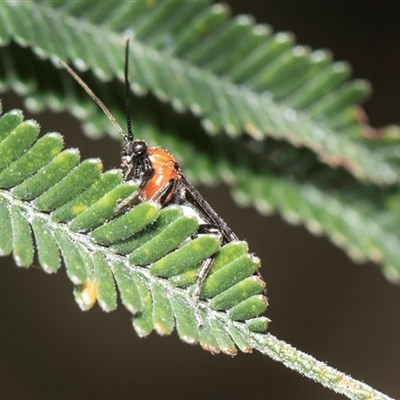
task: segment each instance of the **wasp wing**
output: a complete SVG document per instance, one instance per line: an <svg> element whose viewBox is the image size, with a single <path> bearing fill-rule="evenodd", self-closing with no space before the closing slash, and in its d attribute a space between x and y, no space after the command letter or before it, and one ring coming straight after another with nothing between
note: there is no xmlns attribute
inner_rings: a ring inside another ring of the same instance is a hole
<svg viewBox="0 0 400 400"><path fill-rule="evenodd" d="M232 241L239 240L235 234L228 226L225 222L214 210L191 183L181 174L179 178L179 185L181 190L178 190L180 193L182 203L189 206L198 211L200 215L206 222L216 226L221 231L225 243L228 243Z"/></svg>

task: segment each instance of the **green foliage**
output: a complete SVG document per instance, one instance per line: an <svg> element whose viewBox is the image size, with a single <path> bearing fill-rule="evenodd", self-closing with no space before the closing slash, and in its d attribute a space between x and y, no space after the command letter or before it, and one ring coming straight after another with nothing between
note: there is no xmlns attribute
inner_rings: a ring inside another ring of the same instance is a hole
<svg viewBox="0 0 400 400"><path fill-rule="evenodd" d="M371 91L368 82L350 79L350 66L344 62L333 62L331 53L297 45L291 33L273 33L268 25L256 25L249 16L230 17L227 6L204 1L182 2L140 1L90 2L27 1L0 3L0 92L12 90L24 97L30 110L68 110L81 120L87 135L98 138L106 132L118 136L96 105L58 67L57 59L70 60L85 76L86 81L109 107L118 121L124 117L122 94L124 34L131 36L130 59L130 78L134 99L134 128L144 140L171 150L192 180L207 183L224 181L231 186L234 197L240 204L253 205L263 214L279 211L289 223L302 223L315 234L325 234L357 261L373 260L382 264L385 275L397 283L400 279L399 185L399 127L390 127L377 131L366 124L360 105ZM212 235L185 242L197 230L197 222L183 214L179 207L158 208L155 204L143 203L118 216L114 214L119 203L137 190L134 184L122 182L120 171L103 172L99 159L80 162L77 150L63 150L61 135L50 133L37 140L38 124L23 120L21 112L10 112L0 117L0 254L12 253L18 266L27 267L33 263L36 246L39 265L48 273L56 272L63 261L74 287L75 300L84 311L97 301L104 311L114 310L118 292L123 304L133 315L133 327L141 337L153 331L169 335L176 326L180 338L189 343L200 343L206 350L230 354L255 348L331 388L354 398L385 397L362 384L357 386L341 374L265 334L269 319L259 316L267 306L262 279L256 273L260 263L241 241L220 248ZM201 261L212 254L214 265L203 285L197 316L191 293ZM188 110L201 122L187 121ZM204 323L200 330L196 319Z"/></svg>
<svg viewBox="0 0 400 400"><path fill-rule="evenodd" d="M179 160L189 178L207 183L223 180L232 186L235 199L242 204L253 205L262 213L279 212L291 223L302 223L315 234L325 234L358 262L369 260L382 263L385 275L395 282L399 280L400 262L396 252L399 247L398 214L400 200L398 186L398 128L392 127L376 132L365 123L358 105L365 98L367 83L359 81L349 81L350 67L344 62L333 62L328 51L313 51L294 44L293 35L286 33L272 34L270 26L254 24L251 18L243 16L231 19L227 8L221 4L210 5L206 2L141 2L129 4L114 1L111 15L106 6L84 1L71 5L55 2L22 2L12 6L5 3L0 4L0 18L4 23L1 30L0 90L12 89L24 95L28 106L37 111L47 106L55 110L68 109L83 121L84 127L91 136L98 137L106 132L118 135L96 105L64 74L47 61L39 61L31 51L20 47L28 46L43 60L71 59L80 70L90 69L101 80L100 84L87 75L88 83L110 108L117 119L123 120L121 89L109 79L123 77L123 40L120 35L128 28L136 33L131 41L130 74L132 90L140 96L150 91L179 111L191 110L213 136L209 137L177 114L168 113L151 99L134 99L134 128L148 143L169 149ZM35 187L43 181L39 178L17 189L26 197L35 196ZM166 131L165 124L156 122L160 113L172 123ZM55 163L46 173L64 175ZM27 12L32 14L29 24L20 24ZM61 153L73 163L77 155ZM173 17L177 12L184 17L178 21ZM224 129L228 135L215 135ZM9 43L13 38L20 46Z"/></svg>
<svg viewBox="0 0 400 400"><path fill-rule="evenodd" d="M205 2L178 3L173 5L168 2L141 2L128 6L123 2L114 2L111 16L106 6L100 6L90 1L82 1L77 8L56 2L20 3L16 6L2 5L1 12L6 23L0 37L4 44L11 38L23 46L30 45L41 58L64 59L70 58L81 70L91 69L103 82L122 75L124 42L119 37L125 29L133 29L135 34L131 47L131 73L132 89L139 95L151 90L161 100L171 102L177 110L191 110L200 117L206 130L214 134L224 130L234 138L246 132L258 140L262 140L268 135L294 144L308 147L331 164L344 166L360 179L383 184L399 182L399 168L376 145L372 150L369 142L360 137L364 127L357 118L355 106L369 94L369 84L363 81L347 81L351 69L344 63L332 63L331 54L321 51L312 52L307 47L295 46L293 35L282 33L272 35L270 27L255 25L249 17L229 18L229 11L226 6L219 4L210 5ZM26 14L31 14L30 25L24 24ZM184 19L180 22L174 21L177 12Z"/></svg>
<svg viewBox="0 0 400 400"><path fill-rule="evenodd" d="M79 153L62 151L62 137L57 134L48 134L36 140L40 129L34 121L23 121L21 111L12 111L0 117L0 152L6 156L7 163L3 162L0 168L0 176L4 178L0 187L0 254L5 255L12 253L18 267L29 267L33 263L36 246L39 264L48 273L57 272L63 260L68 276L75 286L75 299L82 310L88 310L97 300L103 311L113 311L117 305L117 291L119 291L122 302L133 315L133 326L140 336L146 336L154 329L161 334L171 334L175 325L181 338L192 343L200 342L203 347L213 352L236 353L235 341L223 330L214 328L211 319L218 319L224 327L226 320L247 322L255 317L262 321L266 330L268 319L258 316L264 312L268 304L263 292L265 284L257 277L259 289L255 298L252 282L243 279L259 270L260 262L248 253L245 243L235 242L220 249L219 239L212 235L205 235L189 240L198 228L198 220L184 215L180 206L170 206L161 211L158 203L144 202L117 212L120 202L136 193L137 185L130 182L123 182L121 172L115 170L102 173L101 161L92 159L70 163L70 158L59 156L72 154L79 159ZM164 278L175 277L195 270L194 279L202 261L210 257L215 257L215 266L206 279L200 297L213 300L215 293L230 298L231 304L218 302L215 308L210 302L200 301L198 308L192 295L192 288L196 280L182 285L177 278L173 284ZM60 176L42 173L56 163L64 173ZM45 144L49 155L45 160L41 154ZM225 278L234 272L233 267L240 272L232 279ZM256 322L247 329L260 330ZM41 180L37 187L29 182L38 182L37 175ZM229 250L233 247L240 248L240 252ZM199 328L198 317L204 323ZM241 280L240 289L234 285ZM230 315L216 310L230 311ZM12 180L15 170L19 174ZM21 184L21 175L26 180Z"/></svg>

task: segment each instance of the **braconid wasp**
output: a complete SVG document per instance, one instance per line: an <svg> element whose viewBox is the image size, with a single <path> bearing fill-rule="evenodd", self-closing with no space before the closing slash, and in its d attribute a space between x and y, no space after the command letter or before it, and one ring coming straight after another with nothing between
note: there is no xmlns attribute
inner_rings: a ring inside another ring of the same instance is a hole
<svg viewBox="0 0 400 400"><path fill-rule="evenodd" d="M172 155L165 150L157 147L150 147L142 140L135 139L131 128L130 105L130 86L128 78L129 38L126 42L125 57L125 79L126 101L127 134L123 130L104 104L69 66L64 62L60 60L60 65L65 68L68 72L100 107L125 141L122 151L121 166L123 170L124 181L132 180L139 184L139 197L141 201L153 201L159 203L162 207L172 204L187 206L194 212L200 223L196 235L211 233L217 235L222 245L238 240L235 234L219 216L181 172L179 165ZM198 305L201 287L214 259L211 257L203 261L198 274L196 286L193 293L195 305ZM131 203L136 193L124 200L119 204L116 211L123 209Z"/></svg>

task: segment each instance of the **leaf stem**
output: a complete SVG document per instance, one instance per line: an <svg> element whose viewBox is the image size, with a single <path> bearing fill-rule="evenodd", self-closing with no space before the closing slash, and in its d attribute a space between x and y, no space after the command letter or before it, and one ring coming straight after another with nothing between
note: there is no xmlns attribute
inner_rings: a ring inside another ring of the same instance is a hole
<svg viewBox="0 0 400 400"><path fill-rule="evenodd" d="M300 374L309 378L338 393L342 394L351 399L358 400L375 399L381 399L390 400L392 398L374 389L368 385L353 378L335 369L305 353L300 351L283 341L270 334L266 334L250 333L248 338L250 343L255 349L277 361L281 362L287 367L300 373ZM241 330L243 327L236 326Z"/></svg>

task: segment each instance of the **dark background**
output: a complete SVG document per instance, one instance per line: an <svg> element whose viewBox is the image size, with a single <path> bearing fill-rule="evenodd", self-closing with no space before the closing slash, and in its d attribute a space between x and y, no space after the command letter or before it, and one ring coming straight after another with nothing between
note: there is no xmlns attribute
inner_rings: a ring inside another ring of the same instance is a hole
<svg viewBox="0 0 400 400"><path fill-rule="evenodd" d="M131 326L129 313L121 307L108 315L96 307L86 314L79 310L72 297L72 286L64 271L49 276L37 269L21 270L9 259L1 259L0 278L0 397L4 399L56 399L166 398L335 399L341 397L302 377L257 352L232 358L220 355L212 356L198 347L182 343L175 334L165 339L153 333L148 339L138 339ZM201 192L242 239L248 240L250 247L263 261L262 273L267 282L271 306L268 315L273 321L270 330L275 336L392 396L400 396L400 326L399 322L400 288L388 283L374 264L355 265L326 239L314 237L303 228L289 226L277 216L267 218L259 216L253 209L238 209L231 200L225 187L218 188L201 188ZM400 40L399 7L397 2L269 1L230 1L234 13L252 13L259 22L271 23L275 31L290 30L296 34L298 43L332 50L336 60L349 60L354 67L354 77L370 79L374 87L374 96L365 106L373 127L400 122L399 110L400 98L399 60ZM80 134L77 122L69 117L47 113L34 116L42 126L42 131L77 132L66 138L66 145L81 148L84 158L100 156L108 168L119 165L119 145L110 141L90 142ZM3 108L22 107L21 101L13 95L3 98Z"/></svg>

